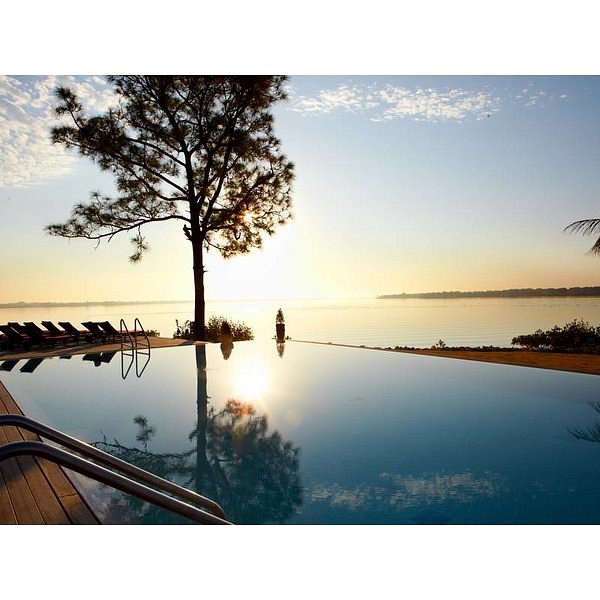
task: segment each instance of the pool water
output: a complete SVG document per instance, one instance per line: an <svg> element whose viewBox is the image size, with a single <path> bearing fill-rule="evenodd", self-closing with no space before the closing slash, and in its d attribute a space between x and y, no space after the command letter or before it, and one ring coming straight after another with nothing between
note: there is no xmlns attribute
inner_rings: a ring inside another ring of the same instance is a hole
<svg viewBox="0 0 600 600"><path fill-rule="evenodd" d="M6 372L0 363L0 378L26 414L217 500L235 524L600 524L600 443L595 443L594 430L600 423L600 379L596 376L288 341L278 348L274 342L238 342L229 355L216 345L153 349L149 363L127 370L127 356L53 358L23 369L25 360ZM107 523L178 523L184 520L82 477L89 500Z"/></svg>

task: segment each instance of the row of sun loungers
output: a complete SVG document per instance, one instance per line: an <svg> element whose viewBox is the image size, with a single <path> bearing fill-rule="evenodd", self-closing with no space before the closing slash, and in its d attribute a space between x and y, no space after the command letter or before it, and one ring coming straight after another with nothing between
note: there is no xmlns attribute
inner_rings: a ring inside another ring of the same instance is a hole
<svg viewBox="0 0 600 600"><path fill-rule="evenodd" d="M5 325L0 325L0 347L8 349L17 346L27 350L33 346L53 346L59 343L78 343L83 340L88 343L118 341L128 336L128 331L117 330L110 322L95 322L89 321L81 323L85 329L78 329L69 322L58 322L59 328L50 321L41 321L44 330L33 322L26 322L22 324L14 322L10 322ZM129 335L141 335L143 331L131 331Z"/></svg>

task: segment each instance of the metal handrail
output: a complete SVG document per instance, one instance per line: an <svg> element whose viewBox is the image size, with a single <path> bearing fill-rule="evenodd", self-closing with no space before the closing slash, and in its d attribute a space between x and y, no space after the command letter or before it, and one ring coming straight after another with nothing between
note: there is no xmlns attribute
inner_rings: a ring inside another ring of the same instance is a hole
<svg viewBox="0 0 600 600"><path fill-rule="evenodd" d="M150 343L149 336L148 336L139 319L139 318L136 317L134 321L134 332L138 332L138 326L146 340L146 341L148 352L150 351ZM137 334L136 337L136 349L137 347Z"/></svg>
<svg viewBox="0 0 600 600"><path fill-rule="evenodd" d="M0 415L0 426L16 426L30 431L111 467L148 484L183 498L213 512L220 518L225 519L225 514L221 506L214 501L188 489L153 474L118 458L78 439L24 416L11 414L9 415Z"/></svg>
<svg viewBox="0 0 600 600"><path fill-rule="evenodd" d="M134 321L135 354L136 376L140 378L147 366L149 362L151 353L149 336L148 336L139 319L136 317ZM138 349L138 326L144 337L146 341L147 347L143 352ZM141 370L139 369L138 356L140 354L144 355L147 357L145 361Z"/></svg>
<svg viewBox="0 0 600 600"><path fill-rule="evenodd" d="M133 365L134 357L135 343L129 331L123 318L120 318L119 328L121 332L125 331L129 340L130 347L125 347L124 340L124 336L120 334L120 348L121 370L122 379L126 379L127 376ZM130 356L131 358L129 365L125 370L124 361L124 355Z"/></svg>
<svg viewBox="0 0 600 600"><path fill-rule="evenodd" d="M133 352L133 350L136 345L136 344L129 331L124 320L121 317L119 327L121 334L124 330L125 331L129 340L129 342L131 345L131 349ZM123 352L123 348L124 346L123 341L123 337L122 335L120 336L121 340L121 352Z"/></svg>
<svg viewBox="0 0 600 600"><path fill-rule="evenodd" d="M121 372L122 378L124 381L127 377L133 365L134 361L133 350L131 354L122 350L121 351ZM124 364L124 363L124 356L129 356L131 360L130 361L129 365L126 370Z"/></svg>
<svg viewBox="0 0 600 600"><path fill-rule="evenodd" d="M150 360L150 352L149 348L147 352L140 352L136 350L135 354L136 376L140 378L148 365ZM145 356L145 361L141 369L139 368L138 355L141 354Z"/></svg>
<svg viewBox="0 0 600 600"><path fill-rule="evenodd" d="M25 441L21 442L13 442L0 447L0 462L7 459L24 455L34 455L44 458L125 492L202 524L231 524L231 523L212 514L125 477L68 452L38 441Z"/></svg>

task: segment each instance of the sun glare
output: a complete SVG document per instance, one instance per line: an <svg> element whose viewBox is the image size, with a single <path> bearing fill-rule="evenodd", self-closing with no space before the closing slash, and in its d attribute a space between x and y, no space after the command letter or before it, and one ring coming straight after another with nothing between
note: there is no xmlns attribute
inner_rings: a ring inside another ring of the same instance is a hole
<svg viewBox="0 0 600 600"><path fill-rule="evenodd" d="M268 386L268 378L266 370L262 365L255 363L249 363L241 366L234 376L234 392L236 399L250 401L257 401L261 399Z"/></svg>

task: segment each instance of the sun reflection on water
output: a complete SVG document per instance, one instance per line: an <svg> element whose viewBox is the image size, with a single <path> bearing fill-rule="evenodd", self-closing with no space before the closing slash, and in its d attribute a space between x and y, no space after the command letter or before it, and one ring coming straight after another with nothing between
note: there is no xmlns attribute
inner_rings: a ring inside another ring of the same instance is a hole
<svg viewBox="0 0 600 600"><path fill-rule="evenodd" d="M249 402L255 402L261 400L269 386L269 380L267 371L263 365L256 362L241 364L233 376L233 393L236 398Z"/></svg>

